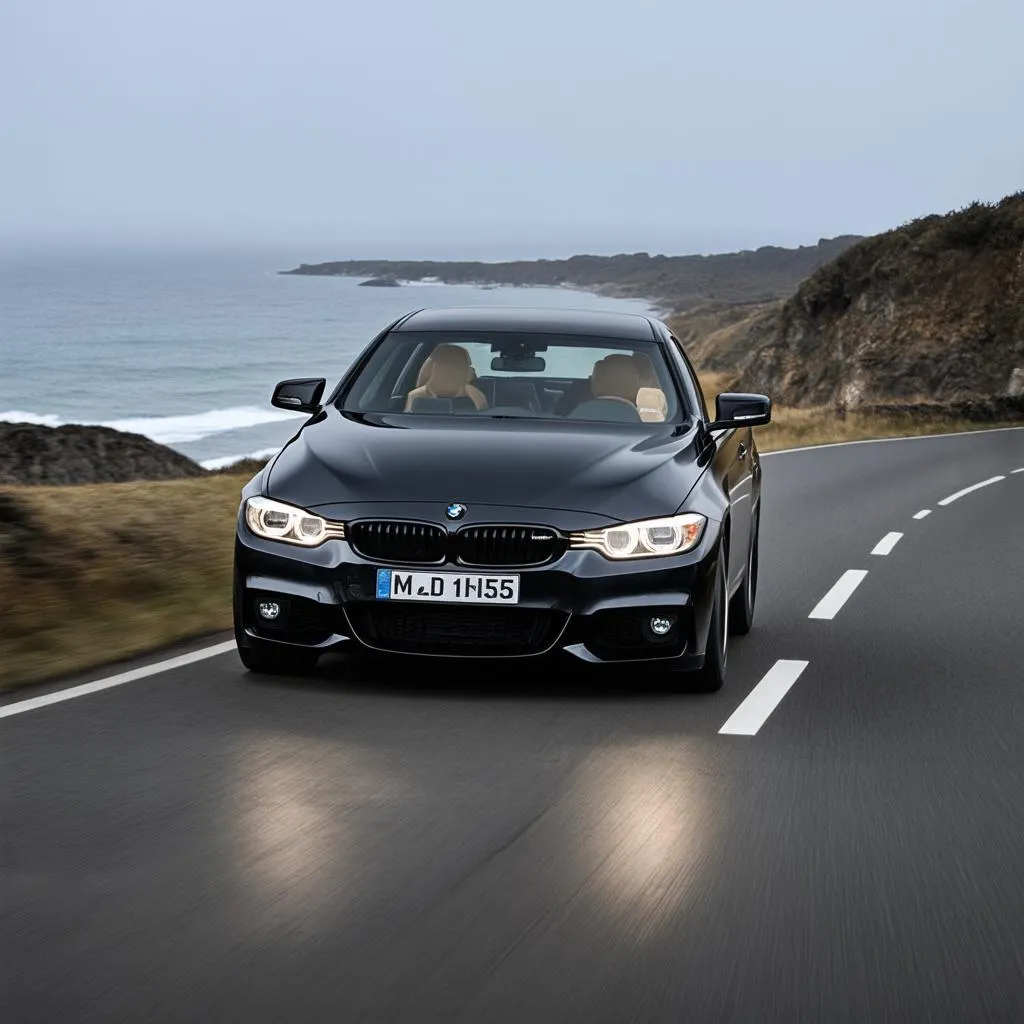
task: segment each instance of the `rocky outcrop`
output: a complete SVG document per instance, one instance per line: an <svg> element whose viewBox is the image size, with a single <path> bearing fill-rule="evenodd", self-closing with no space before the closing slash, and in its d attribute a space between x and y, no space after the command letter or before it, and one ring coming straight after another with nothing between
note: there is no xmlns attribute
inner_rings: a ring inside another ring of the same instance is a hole
<svg viewBox="0 0 1024 1024"><path fill-rule="evenodd" d="M0 423L0 484L31 485L56 485L172 479L206 475L207 471L190 459L143 436L97 426L65 425L57 428L21 423Z"/></svg>
<svg viewBox="0 0 1024 1024"><path fill-rule="evenodd" d="M1024 191L991 205L978 203L948 215L926 217L857 244L809 277L780 308L767 310L746 326L738 367L748 385L769 394L780 404L795 406L834 405L853 409L890 401L956 403L1019 397L1024 391Z"/></svg>

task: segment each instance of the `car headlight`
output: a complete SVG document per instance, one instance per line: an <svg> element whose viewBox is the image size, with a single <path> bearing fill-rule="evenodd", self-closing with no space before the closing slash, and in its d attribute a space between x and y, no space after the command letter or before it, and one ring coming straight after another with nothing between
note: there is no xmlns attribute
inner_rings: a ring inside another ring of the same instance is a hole
<svg viewBox="0 0 1024 1024"><path fill-rule="evenodd" d="M630 559L672 555L684 552L696 546L702 535L708 518L694 512L675 516L618 525L599 530L589 530L570 534L570 548L596 550L610 559Z"/></svg>
<svg viewBox="0 0 1024 1024"><path fill-rule="evenodd" d="M309 547L316 546L331 538L344 538L344 524L327 520L304 509L258 495L248 499L245 504L245 521L250 530L255 534L266 539L277 540Z"/></svg>

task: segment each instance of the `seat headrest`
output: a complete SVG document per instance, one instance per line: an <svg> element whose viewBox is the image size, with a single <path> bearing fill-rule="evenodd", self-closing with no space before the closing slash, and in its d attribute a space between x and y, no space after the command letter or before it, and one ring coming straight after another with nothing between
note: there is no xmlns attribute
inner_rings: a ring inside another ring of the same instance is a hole
<svg viewBox="0 0 1024 1024"><path fill-rule="evenodd" d="M665 394L660 388L648 387L641 387L638 391L636 397L636 403L641 419L646 422L662 422L666 419L667 411L667 400Z"/></svg>
<svg viewBox="0 0 1024 1024"><path fill-rule="evenodd" d="M631 356L624 354L611 354L598 361L594 366L591 376L592 391L595 398L613 397L633 402L640 387L640 376Z"/></svg>
<svg viewBox="0 0 1024 1024"><path fill-rule="evenodd" d="M441 344L436 347L429 358L430 367L425 383L433 394L440 396L461 394L470 380L471 368L469 354L465 349L457 345Z"/></svg>
<svg viewBox="0 0 1024 1024"><path fill-rule="evenodd" d="M658 388L660 384L651 359L646 353L636 352L631 357L640 377L640 388Z"/></svg>

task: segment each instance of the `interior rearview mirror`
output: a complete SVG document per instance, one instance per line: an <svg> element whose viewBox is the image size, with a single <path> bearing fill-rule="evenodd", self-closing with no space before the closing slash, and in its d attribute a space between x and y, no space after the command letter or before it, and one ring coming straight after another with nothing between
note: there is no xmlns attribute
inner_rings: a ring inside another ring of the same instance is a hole
<svg viewBox="0 0 1024 1024"><path fill-rule="evenodd" d="M768 424L771 420L771 399L764 395L744 393L721 393L716 398L716 415L714 421L707 426L708 431L722 430L743 426L755 427Z"/></svg>
<svg viewBox="0 0 1024 1024"><path fill-rule="evenodd" d="M546 361L543 357L533 356L505 355L492 358L490 366L492 371L520 373L531 372L542 372L546 367Z"/></svg>
<svg viewBox="0 0 1024 1024"><path fill-rule="evenodd" d="M277 384L274 390L271 403L274 407L297 412L316 413L319 409L326 383L324 378L287 379Z"/></svg>

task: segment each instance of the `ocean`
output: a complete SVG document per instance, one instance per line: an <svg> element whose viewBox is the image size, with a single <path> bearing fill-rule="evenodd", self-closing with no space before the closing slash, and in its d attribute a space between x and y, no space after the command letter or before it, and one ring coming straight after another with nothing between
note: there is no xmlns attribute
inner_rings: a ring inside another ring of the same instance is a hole
<svg viewBox="0 0 1024 1024"><path fill-rule="evenodd" d="M302 418L269 406L273 384L286 377L325 376L332 386L365 344L394 318L416 307L450 305L561 306L649 312L646 302L606 298L579 291L410 284L397 288L364 288L353 278L288 276L277 273L303 261L266 255L106 255L5 256L0 262L0 421L46 424L100 424L145 435L214 469L247 456L269 457L292 433Z"/></svg>

